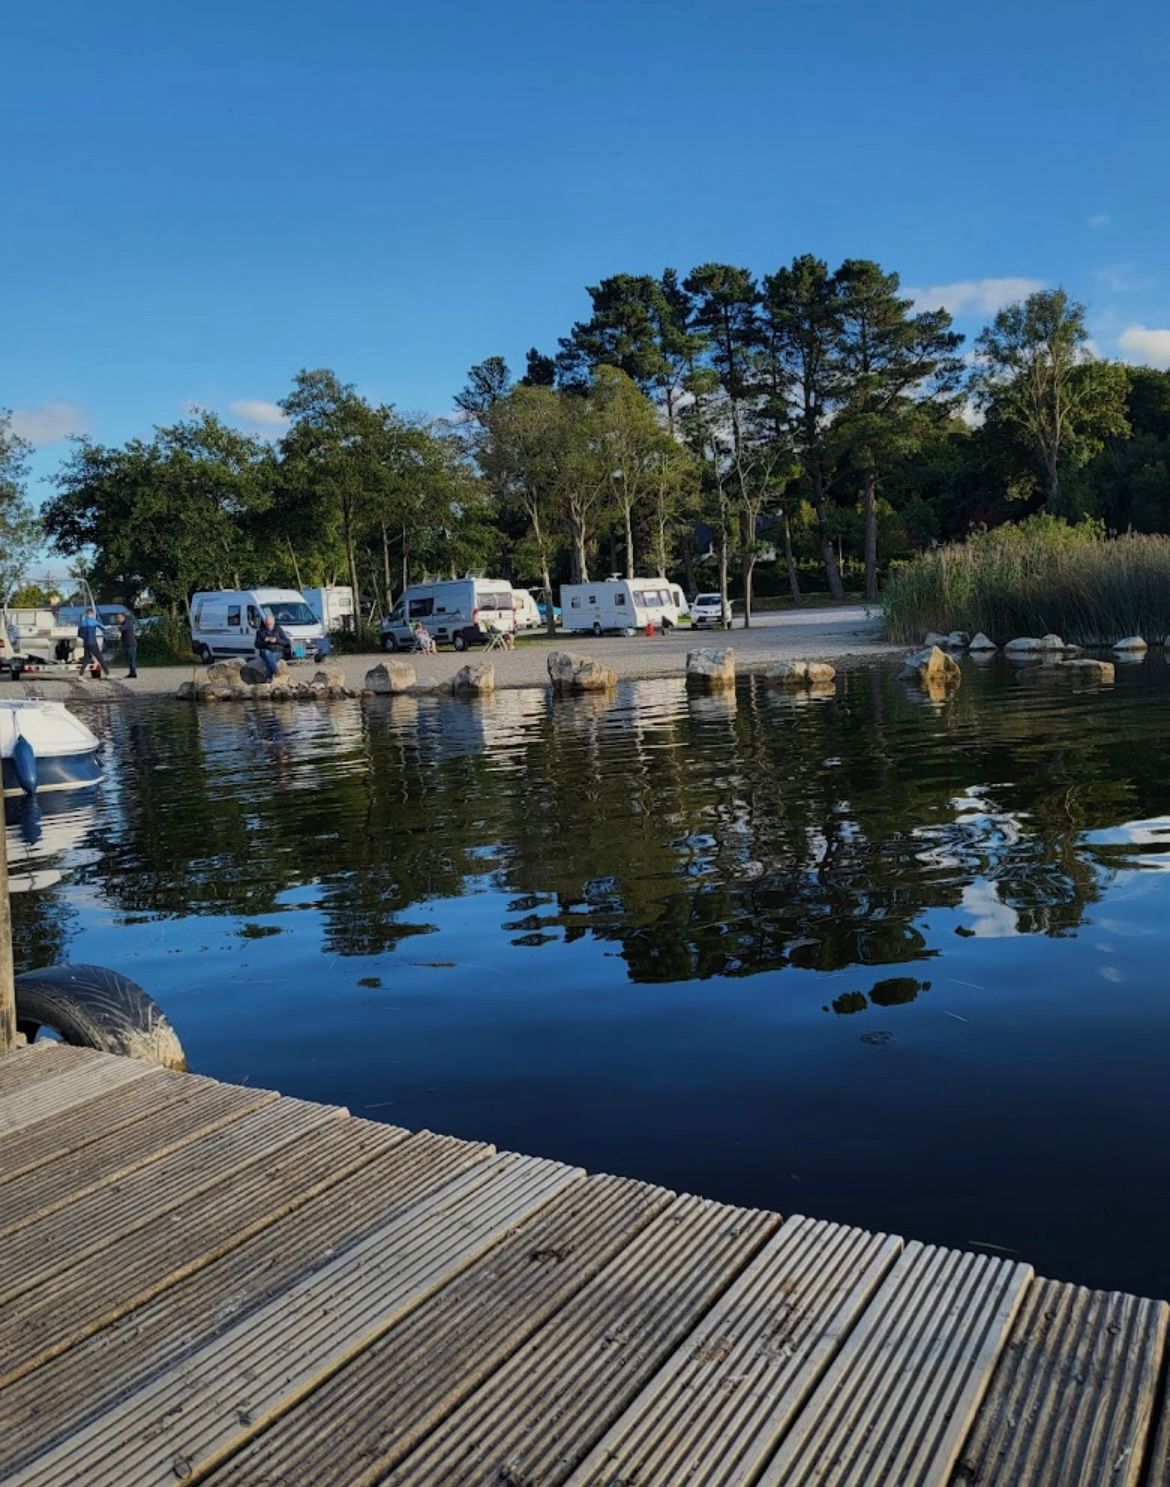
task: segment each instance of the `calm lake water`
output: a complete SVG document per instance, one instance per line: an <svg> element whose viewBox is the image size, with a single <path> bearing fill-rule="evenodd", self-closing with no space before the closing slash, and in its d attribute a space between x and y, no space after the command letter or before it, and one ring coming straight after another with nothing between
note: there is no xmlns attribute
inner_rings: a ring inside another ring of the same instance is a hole
<svg viewBox="0 0 1170 1487"><path fill-rule="evenodd" d="M110 778L86 800L55 800L37 823L8 811L20 967L64 957L115 966L146 986L172 1017L197 1071L349 1106L355 1114L467 1136L739 1202L848 1220L917 1237L1017 1251L1048 1275L1161 1295L1170 1294L1170 1098L1170 772L1165 745L1170 674L1160 655L1122 669L1111 692L1022 682L1006 664L965 668L961 692L942 707L908 693L887 666L846 673L832 699L800 702L743 677L735 701L689 701L676 681L625 685L612 702L552 702L539 693L503 693L484 704L409 699L251 712L160 704L85 714L107 743Z"/></svg>

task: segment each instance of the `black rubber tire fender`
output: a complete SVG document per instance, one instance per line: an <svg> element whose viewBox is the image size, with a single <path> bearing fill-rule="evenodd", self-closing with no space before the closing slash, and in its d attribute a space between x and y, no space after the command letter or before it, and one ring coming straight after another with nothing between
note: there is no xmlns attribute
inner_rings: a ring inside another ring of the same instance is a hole
<svg viewBox="0 0 1170 1487"><path fill-rule="evenodd" d="M67 1043L143 1060L176 1070L188 1067L178 1036L159 1006L139 985L117 972L93 965L59 965L22 973L15 978L17 1025L31 1037L43 1026L53 1030Z"/></svg>

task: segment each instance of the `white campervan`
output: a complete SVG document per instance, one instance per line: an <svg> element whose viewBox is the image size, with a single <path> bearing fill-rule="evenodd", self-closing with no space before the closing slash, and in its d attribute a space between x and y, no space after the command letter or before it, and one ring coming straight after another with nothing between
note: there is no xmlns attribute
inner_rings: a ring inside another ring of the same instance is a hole
<svg viewBox="0 0 1170 1487"><path fill-rule="evenodd" d="M516 628L513 590L507 581L468 574L463 579L430 581L408 585L381 626L383 649L389 652L414 649L416 628L419 624L436 644L450 644L461 651L472 645L486 643L494 631L514 632Z"/></svg>
<svg viewBox="0 0 1170 1487"><path fill-rule="evenodd" d="M305 600L318 619L320 619L326 632L349 631L355 629L355 608L353 590L350 585L330 585L318 587L305 588L303 592Z"/></svg>
<svg viewBox="0 0 1170 1487"><path fill-rule="evenodd" d="M245 590L197 592L190 601L190 620L193 648L206 664L219 657L249 656L255 651L255 636L264 616L270 612L289 638L293 658L318 657L328 652L323 625L298 590L265 587Z"/></svg>
<svg viewBox="0 0 1170 1487"><path fill-rule="evenodd" d="M569 631L590 631L599 635L606 631L628 631L645 630L649 624L659 629L664 620L671 626L678 624L679 614L669 581L659 578L640 578L628 579L612 576L605 581L565 585L561 589L562 624Z"/></svg>
<svg viewBox="0 0 1170 1487"><path fill-rule="evenodd" d="M542 623L537 603L530 590L513 587L514 609L516 617L516 630L539 629Z"/></svg>

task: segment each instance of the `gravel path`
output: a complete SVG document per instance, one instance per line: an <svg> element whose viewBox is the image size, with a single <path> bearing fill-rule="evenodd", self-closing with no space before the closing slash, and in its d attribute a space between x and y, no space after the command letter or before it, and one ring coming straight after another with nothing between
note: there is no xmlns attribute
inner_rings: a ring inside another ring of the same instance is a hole
<svg viewBox="0 0 1170 1487"><path fill-rule="evenodd" d="M611 666L621 680L683 675L687 652L700 646L732 646L739 671L757 670L777 660L827 660L837 665L899 654L906 648L884 643L877 614L857 605L760 615L749 631L738 627L733 632L683 630L664 636L611 637L561 636L556 643L560 648L583 652ZM131 682L116 668L109 682L81 681L72 670L66 675L44 673L27 682L0 683L0 696L25 695L68 700L69 696L118 703L176 693L181 682L205 677L203 667L147 667ZM514 651L491 653L498 688L536 687L547 684L546 658L551 644L534 640L521 643ZM420 678L441 681L451 678L466 662L485 658L481 650L461 654L446 650L431 656L410 656ZM343 668L348 686L361 687L366 671L383 657L376 654L335 657L329 664ZM316 668L310 665L296 667L296 679L309 678Z"/></svg>

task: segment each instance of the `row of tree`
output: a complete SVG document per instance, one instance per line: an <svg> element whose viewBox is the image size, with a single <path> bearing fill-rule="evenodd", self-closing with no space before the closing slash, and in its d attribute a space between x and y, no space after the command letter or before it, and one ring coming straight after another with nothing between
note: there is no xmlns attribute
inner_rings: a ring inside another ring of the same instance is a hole
<svg viewBox="0 0 1170 1487"><path fill-rule="evenodd" d="M808 254L760 279L744 268L708 262L684 277L617 274L588 289L592 313L563 336L555 356L533 350L518 381L498 355L473 366L450 419L422 421L369 401L327 369L301 371L280 406L289 422L277 443L238 431L206 411L118 447L77 441L37 522L23 497L25 451L0 419L0 578L6 590L39 539L84 563L95 588L136 606L146 594L175 609L197 588L264 580L303 584L349 581L369 613L414 577L484 565L550 592L559 578L583 579L600 568L678 576L688 589L737 587L749 622L759 566L797 600L810 579L838 598L846 592L843 568L863 574L866 596L876 597L882 565L937 540L1043 508L1065 515L1097 514L1115 529L1166 530L1170 522L1170 375L1099 360L1089 354L1084 308L1054 289L1001 309L967 355L945 309L917 310L893 275L869 260L848 260L835 270Z"/></svg>

